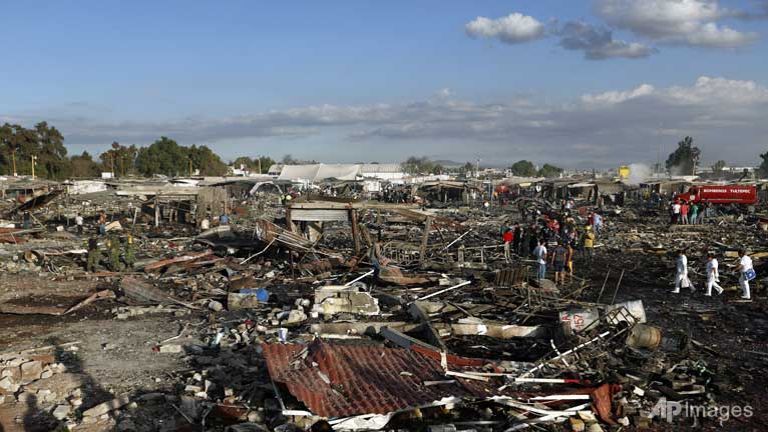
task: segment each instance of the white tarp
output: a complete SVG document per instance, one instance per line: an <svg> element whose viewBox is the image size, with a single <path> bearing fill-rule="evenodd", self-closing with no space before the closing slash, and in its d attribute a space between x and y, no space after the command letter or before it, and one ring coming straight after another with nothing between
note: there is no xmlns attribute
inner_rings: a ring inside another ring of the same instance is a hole
<svg viewBox="0 0 768 432"><path fill-rule="evenodd" d="M297 181L300 180L310 181L314 181L319 170L320 165L284 165L277 180Z"/></svg>
<svg viewBox="0 0 768 432"><path fill-rule="evenodd" d="M312 165L286 165L283 167L278 180L297 181L302 180L312 182L322 181L327 179L350 180L356 180L360 173L361 164L314 164Z"/></svg>
<svg viewBox="0 0 768 432"><path fill-rule="evenodd" d="M328 179L349 180L356 180L360 172L361 165L357 164L320 164L318 172L315 181L320 181Z"/></svg>

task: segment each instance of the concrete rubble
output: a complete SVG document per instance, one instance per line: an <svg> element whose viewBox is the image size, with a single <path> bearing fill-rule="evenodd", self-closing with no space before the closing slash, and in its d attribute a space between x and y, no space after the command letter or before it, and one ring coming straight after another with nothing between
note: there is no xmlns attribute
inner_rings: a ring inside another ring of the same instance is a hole
<svg viewBox="0 0 768 432"><path fill-rule="evenodd" d="M231 184L188 187L175 196L152 184L120 182L82 194L55 193L28 205L39 225L0 233L20 240L0 244L0 405L0 430L142 431L393 430L462 431L564 430L577 431L698 429L707 430L766 430L768 419L761 396L768 365L764 284L768 275L768 237L760 225L763 209L723 209L699 225L670 225L665 208L625 186L622 200L599 202L579 195L565 205L556 198L556 185L521 190L486 207L468 198L483 191L470 181L426 185L418 201L404 192L362 200L349 196L296 196L287 201L277 193L231 193ZM532 242L543 239L551 253L571 228L584 234L590 211L600 211L606 220L590 254L576 236L572 270L556 283L552 268L539 280ZM738 299L737 249L748 247L758 275L750 302ZM698 290L672 294L676 250L687 249L690 279ZM717 255L724 295L702 296L707 251ZM230 216L229 224L198 230L199 208L215 204ZM503 227L523 226L507 257L501 239ZM75 212L85 215L85 234L71 223ZM677 415L682 406L700 408L702 415ZM106 213L105 235L97 235L101 210ZM88 251L88 239L98 242L98 252ZM95 268L87 270L89 255L96 258Z"/></svg>

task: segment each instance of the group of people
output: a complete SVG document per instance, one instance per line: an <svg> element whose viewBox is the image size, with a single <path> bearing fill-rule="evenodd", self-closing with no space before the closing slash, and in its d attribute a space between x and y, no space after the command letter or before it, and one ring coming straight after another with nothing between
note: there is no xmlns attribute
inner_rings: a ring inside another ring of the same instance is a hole
<svg viewBox="0 0 768 432"><path fill-rule="evenodd" d="M99 242L98 237L90 237L87 243L87 249L88 253L87 258L86 270L90 272L94 272L106 253L107 261L107 267L112 271L117 272L133 268L136 261L135 249L133 236L128 233L122 240L116 235L111 235L104 240L104 252L99 246Z"/></svg>
<svg viewBox="0 0 768 432"><path fill-rule="evenodd" d="M101 210L98 215L97 224L97 235L89 238L86 243L87 251L86 270L90 272L95 272L102 260L106 257L106 266L109 270L117 272L133 268L136 261L136 252L133 235L129 233L125 236L121 238L113 233L107 236L107 228L108 218L105 211ZM78 211L74 219L76 230L78 235L84 235L84 217ZM103 250L100 244L100 238L104 238L103 245Z"/></svg>
<svg viewBox="0 0 768 432"><path fill-rule="evenodd" d="M200 230L202 232L209 230L211 227L211 217L209 213L201 220L199 224ZM218 217L218 225L221 226L230 225L230 216L226 212Z"/></svg>
<svg viewBox="0 0 768 432"><path fill-rule="evenodd" d="M749 282L756 277L752 261L746 250L742 250L738 253L740 257L737 269L739 276L739 283L742 290L741 298L745 300L751 300L750 286ZM707 260L705 268L706 282L705 296L711 296L714 288L718 294L722 294L724 290L719 284L719 264L715 254L711 252L707 254ZM688 275L688 259L684 249L677 252L676 264L675 287L672 293L680 293L680 288L688 288L693 292L695 288Z"/></svg>
<svg viewBox="0 0 768 432"><path fill-rule="evenodd" d="M530 257L537 261L537 279L546 278L548 264L553 268L555 283L564 283L567 275L573 275L575 251L580 251L589 263L593 259L595 242L598 234L602 231L604 221L602 215L596 212L589 212L586 226L581 227L570 213L571 208L566 201L561 212L552 212L541 215L528 225L517 223L511 227L503 225L501 232L505 261L511 262L513 253L522 257ZM547 249L547 244L556 243L551 253ZM525 213L530 214L531 210Z"/></svg>
<svg viewBox="0 0 768 432"><path fill-rule="evenodd" d="M684 200L674 200L670 206L670 216L672 224L694 225L699 224L704 224L709 205L705 202L699 203L689 203Z"/></svg>

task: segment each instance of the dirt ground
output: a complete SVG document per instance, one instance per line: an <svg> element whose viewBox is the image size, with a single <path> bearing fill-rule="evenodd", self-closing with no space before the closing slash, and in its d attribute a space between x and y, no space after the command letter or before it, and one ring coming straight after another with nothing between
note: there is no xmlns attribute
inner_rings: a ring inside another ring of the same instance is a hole
<svg viewBox="0 0 768 432"><path fill-rule="evenodd" d="M63 316L0 314L0 352L17 352L39 347L54 347L40 352L54 353L57 361L65 365L67 373L54 376L56 381L46 380L45 386L58 388L60 394L78 388L82 390L83 406L87 407L123 395L135 396L156 392L173 393L176 382L176 374L187 369L183 353L159 353L152 350L158 342L178 335L182 326L172 314L149 314L125 320L116 320L110 309L120 306L113 300L104 300L90 305L69 315ZM103 281L74 281L56 282L27 277L6 277L2 278L2 297L30 306L68 307L105 285ZM10 403L0 404L0 431L47 431L52 421L48 412L35 403ZM109 421L104 424L85 425L77 430L109 430L113 424ZM195 342L184 335L184 342Z"/></svg>

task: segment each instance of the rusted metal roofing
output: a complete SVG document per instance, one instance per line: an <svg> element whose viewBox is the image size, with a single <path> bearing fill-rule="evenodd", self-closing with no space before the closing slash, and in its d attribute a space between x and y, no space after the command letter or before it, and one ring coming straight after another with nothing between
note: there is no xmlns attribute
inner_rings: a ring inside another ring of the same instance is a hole
<svg viewBox="0 0 768 432"><path fill-rule="evenodd" d="M305 404L310 411L317 415L330 418L369 414L384 414L409 408L424 406L448 397L473 398L484 398L498 393L500 382L493 380L483 381L446 376L441 364L440 353L392 348L376 345L336 345L317 339L308 345L288 344L261 344L270 375L274 381L284 384L292 395ZM465 372L471 370L477 371L485 362L481 360L447 356L446 360L450 371ZM429 381L442 383L426 385Z"/></svg>

